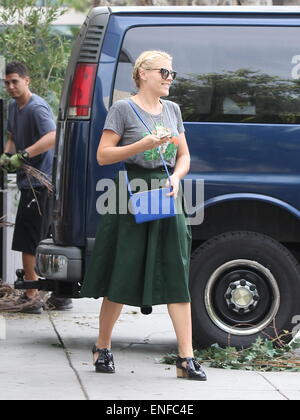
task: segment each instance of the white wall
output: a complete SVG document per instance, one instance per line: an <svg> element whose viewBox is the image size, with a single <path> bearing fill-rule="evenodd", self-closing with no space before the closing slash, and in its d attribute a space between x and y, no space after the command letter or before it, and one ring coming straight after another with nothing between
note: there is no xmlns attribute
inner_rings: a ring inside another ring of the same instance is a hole
<svg viewBox="0 0 300 420"><path fill-rule="evenodd" d="M15 272L17 268L22 268L22 261L20 252L12 251L11 248L12 239L13 235L14 227L7 227L3 229L3 281L7 283L13 284L16 278ZM8 222L14 223L16 214L19 197L20 194L17 188L16 183L16 176L11 174L7 175L7 185L3 193L3 214Z"/></svg>

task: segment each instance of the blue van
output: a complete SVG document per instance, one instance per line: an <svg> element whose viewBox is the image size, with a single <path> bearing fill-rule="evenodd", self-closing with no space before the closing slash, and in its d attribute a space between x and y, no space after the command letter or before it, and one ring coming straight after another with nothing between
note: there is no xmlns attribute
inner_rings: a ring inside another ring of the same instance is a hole
<svg viewBox="0 0 300 420"><path fill-rule="evenodd" d="M300 7L243 8L245 7L101 7L92 9L86 19L75 43L67 71L60 104L53 179L55 187L53 218L53 237L42 242L37 251L38 270L42 278L39 288L55 291L62 296L77 297L92 250L98 221L97 202L102 192L98 183L104 178L114 178L120 165L98 166L96 152L107 112L112 103L135 92L131 74L135 59L143 50L154 49L165 50L173 56L173 65L178 74L169 98L181 106L191 157L191 169L185 180L192 186L199 180L204 179L204 220L199 224L192 224L193 242L190 281L192 301L194 343L202 347L217 342L221 345L231 344L235 346L249 346L259 335L272 337L284 330L294 331L300 318L300 48ZM200 204L192 216L203 210Z"/></svg>

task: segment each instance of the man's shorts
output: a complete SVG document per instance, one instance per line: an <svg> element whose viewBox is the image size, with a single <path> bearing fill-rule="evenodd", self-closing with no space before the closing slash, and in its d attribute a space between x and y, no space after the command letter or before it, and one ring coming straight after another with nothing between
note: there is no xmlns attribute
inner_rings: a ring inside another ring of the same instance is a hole
<svg viewBox="0 0 300 420"><path fill-rule="evenodd" d="M12 250L18 251L29 254L35 255L37 246L41 240L49 237L51 222L51 198L46 188L40 187L42 188L34 188L35 197L31 188L21 190L21 195L18 207L12 244Z"/></svg>

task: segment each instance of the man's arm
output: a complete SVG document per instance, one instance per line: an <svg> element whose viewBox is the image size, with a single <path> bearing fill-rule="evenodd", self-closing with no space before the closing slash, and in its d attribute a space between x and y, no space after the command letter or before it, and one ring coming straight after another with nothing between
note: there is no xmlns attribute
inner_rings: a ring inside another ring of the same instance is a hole
<svg viewBox="0 0 300 420"><path fill-rule="evenodd" d="M55 142L56 132L55 130L49 132L40 138L37 142L30 146L25 149L29 154L30 159L31 158L37 156L55 147Z"/></svg>
<svg viewBox="0 0 300 420"><path fill-rule="evenodd" d="M12 134L8 132L8 138L6 143L4 147L4 153L8 153L12 154L16 153L16 149Z"/></svg>

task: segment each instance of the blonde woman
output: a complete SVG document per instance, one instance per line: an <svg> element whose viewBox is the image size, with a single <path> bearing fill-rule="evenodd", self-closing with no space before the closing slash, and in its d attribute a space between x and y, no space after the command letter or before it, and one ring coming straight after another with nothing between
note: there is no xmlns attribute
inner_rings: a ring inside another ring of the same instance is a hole
<svg viewBox="0 0 300 420"><path fill-rule="evenodd" d="M101 219L90 264L81 291L81 297L104 297L101 308L99 320L99 337L93 349L94 363L97 372L114 373L115 369L111 346L111 339L113 328L121 312L123 304L141 307L144 313L151 312L152 305L167 304L178 342L177 377L206 381L206 374L193 357L190 297L188 286L191 234L183 212L174 217L136 224L133 215L129 214L105 214ZM159 51L145 51L137 58L133 72L133 78L138 89L137 94L128 99L115 102L108 113L97 153L97 161L101 166L124 161L129 179L144 179L150 187L151 180L167 179L167 175L158 151L159 147L171 172L172 194L176 200L180 186L180 181L189 171L190 157L179 107L173 102L160 99L168 96L170 87L177 74L172 67L172 58L169 54ZM145 126L133 110L132 106L151 129L151 133L145 131ZM118 188L118 178L115 184Z"/></svg>

